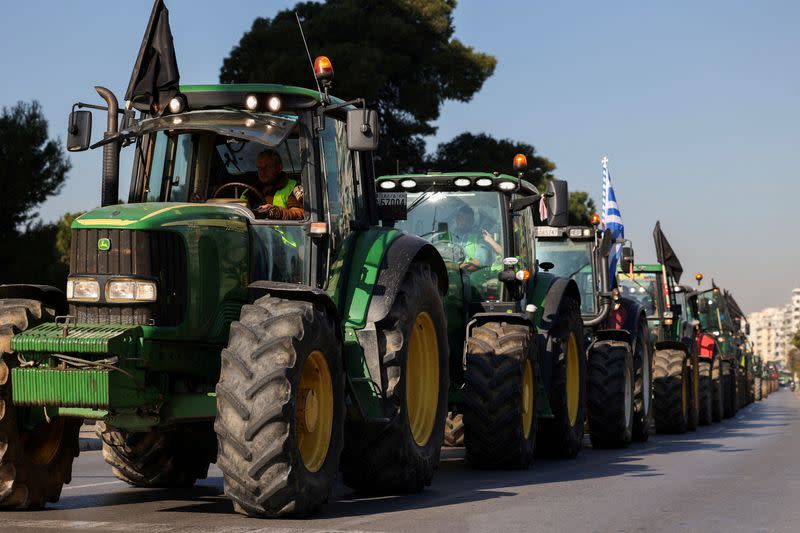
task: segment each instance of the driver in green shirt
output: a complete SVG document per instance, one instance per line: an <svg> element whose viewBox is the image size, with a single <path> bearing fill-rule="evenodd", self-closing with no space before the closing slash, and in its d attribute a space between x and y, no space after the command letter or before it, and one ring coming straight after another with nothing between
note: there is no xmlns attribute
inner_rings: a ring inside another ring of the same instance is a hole
<svg viewBox="0 0 800 533"><path fill-rule="evenodd" d="M453 235L454 243L463 248L465 255L463 262L459 265L462 270L473 271L481 267L490 266L493 262L493 255L502 255L502 248L485 228L478 229L475 223L474 209L467 205L462 205L456 213L455 228Z"/></svg>

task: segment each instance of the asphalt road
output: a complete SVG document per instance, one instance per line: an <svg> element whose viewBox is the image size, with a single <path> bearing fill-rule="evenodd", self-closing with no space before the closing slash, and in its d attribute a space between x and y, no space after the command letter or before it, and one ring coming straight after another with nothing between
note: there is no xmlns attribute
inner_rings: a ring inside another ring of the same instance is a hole
<svg viewBox="0 0 800 533"><path fill-rule="evenodd" d="M0 531L68 531L72 530L165 532L328 531L567 531L800 531L800 437L800 398L784 390L739 412L735 418L685 435L651 437L651 441L622 450L600 451L586 447L575 460L537 462L530 471L488 472L471 470L460 449L444 450L442 465L431 487L419 495L365 499L355 497L340 485L335 499L311 520L257 520L237 515L222 494L222 475L214 466L200 486L185 491L136 489L114 479L98 451L83 452L76 462L72 483L64 488L60 502L41 512L0 513Z"/></svg>

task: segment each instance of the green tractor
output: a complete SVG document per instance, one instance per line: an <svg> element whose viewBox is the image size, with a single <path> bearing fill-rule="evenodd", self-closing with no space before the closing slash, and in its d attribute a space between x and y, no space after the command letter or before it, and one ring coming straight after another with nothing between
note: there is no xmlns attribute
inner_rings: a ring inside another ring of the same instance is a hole
<svg viewBox="0 0 800 533"><path fill-rule="evenodd" d="M761 401L764 397L764 388L763 383L764 369L764 365L761 357L757 355L754 355L753 360L753 373L754 377L753 384L753 391L754 401Z"/></svg>
<svg viewBox="0 0 800 533"><path fill-rule="evenodd" d="M579 452L584 430L586 368L584 355L579 290L574 281L549 274L537 266L534 244L534 209L543 201L550 206L549 220L554 226L566 222L566 182L552 182L543 196L521 176L526 165L519 155L514 161L519 177L497 173L468 172L415 174L380 177L377 181L379 191L407 198L407 211L394 227L426 239L440 252L447 266L449 288L445 300L450 348L450 419L445 440L449 445L464 446L468 461L477 468L527 468L534 454L569 458Z"/></svg>
<svg viewBox="0 0 800 533"><path fill-rule="evenodd" d="M651 377L652 359L645 307L636 298L620 297L620 293L613 290L609 272L609 255L613 245L610 232L597 229L601 218L595 214L592 226L570 226L566 227L538 226L536 230L536 243L539 266L554 275L573 279L579 287L588 372L587 383L587 423L592 446L598 448L625 447L633 440L644 441L649 438L651 422ZM626 272L632 266L633 251L630 246L623 246L621 266Z"/></svg>
<svg viewBox="0 0 800 533"><path fill-rule="evenodd" d="M107 109L108 128L101 143L104 150L102 206L74 220L66 294L47 286L0 286L0 507L30 509L58 500L64 483L69 483L82 419L96 420L104 457L117 477L138 487L192 486L216 460L224 475L224 490L238 512L253 516L306 515L328 500L339 470L346 485L362 492L415 492L430 484L438 464L446 417L450 359L443 300L449 274L434 246L424 239L379 224L371 151L377 146L378 118L359 101L346 102L329 96L325 92L274 84L182 86L161 115L139 105L123 113L110 90L98 88L107 106L75 105ZM279 153L285 175L304 188L291 191L303 204L301 220L258 219L241 193L260 196L255 163L264 149ZM119 149L132 144L134 162L128 203L117 206ZM69 147L76 151L88 148L91 134L90 110L71 113Z"/></svg>

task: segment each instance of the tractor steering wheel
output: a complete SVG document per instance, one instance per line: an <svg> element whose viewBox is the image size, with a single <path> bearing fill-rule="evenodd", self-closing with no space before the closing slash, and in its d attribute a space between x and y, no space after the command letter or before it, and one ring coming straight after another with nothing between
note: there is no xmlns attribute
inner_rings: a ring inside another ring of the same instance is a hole
<svg viewBox="0 0 800 533"><path fill-rule="evenodd" d="M234 188L235 199L240 199L239 188L244 189L256 195L259 200L259 204L265 203L265 199L262 193L252 186L248 184L240 182L229 182L218 187L212 194L212 198L220 198L221 191L230 188Z"/></svg>

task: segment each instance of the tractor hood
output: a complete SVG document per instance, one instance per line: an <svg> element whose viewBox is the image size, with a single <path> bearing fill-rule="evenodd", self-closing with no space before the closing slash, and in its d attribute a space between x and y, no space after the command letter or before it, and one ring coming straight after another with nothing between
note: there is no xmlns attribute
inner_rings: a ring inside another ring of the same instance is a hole
<svg viewBox="0 0 800 533"><path fill-rule="evenodd" d="M72 229L84 229L95 228L145 230L181 226L206 226L223 227L230 230L246 231L248 221L253 218L252 213L243 207L232 204L176 203L141 203L139 204L126 204L102 207L88 212L74 220L72 224Z"/></svg>

